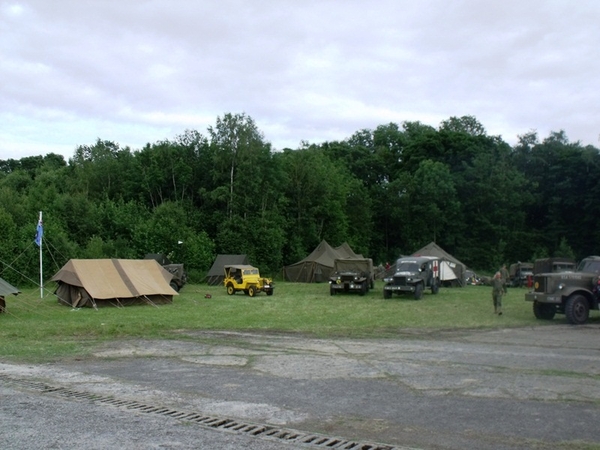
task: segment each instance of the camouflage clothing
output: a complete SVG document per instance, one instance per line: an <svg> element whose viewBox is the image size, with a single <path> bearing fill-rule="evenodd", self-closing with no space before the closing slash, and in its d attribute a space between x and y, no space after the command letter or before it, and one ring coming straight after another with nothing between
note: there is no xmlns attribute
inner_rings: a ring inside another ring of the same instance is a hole
<svg viewBox="0 0 600 450"><path fill-rule="evenodd" d="M498 273L492 280L491 285L492 283L492 295L494 308L494 312L500 315L502 314L502 297L504 293L504 285L502 277Z"/></svg>

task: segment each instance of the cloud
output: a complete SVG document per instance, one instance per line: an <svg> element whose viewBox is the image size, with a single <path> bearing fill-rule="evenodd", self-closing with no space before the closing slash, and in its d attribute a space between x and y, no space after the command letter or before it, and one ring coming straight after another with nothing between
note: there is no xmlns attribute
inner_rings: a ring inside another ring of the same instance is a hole
<svg viewBox="0 0 600 450"><path fill-rule="evenodd" d="M599 105L597 42L600 4L559 1L497 2L428 0L423 2L373 0L367 4L359 1L240 1L202 2L146 0L141 1L18 0L0 3L0 79L0 159L62 149L60 153L70 156L77 145L92 143L99 137L136 148L161 139L170 139L190 128L203 132L226 112L244 112L251 116L275 148L297 147L302 140L313 142L346 138L358 130L391 122L418 121L435 126L451 116L473 115L492 133L514 143L517 135L536 128L542 137L563 128L571 140L581 140L583 144L597 145Z"/></svg>

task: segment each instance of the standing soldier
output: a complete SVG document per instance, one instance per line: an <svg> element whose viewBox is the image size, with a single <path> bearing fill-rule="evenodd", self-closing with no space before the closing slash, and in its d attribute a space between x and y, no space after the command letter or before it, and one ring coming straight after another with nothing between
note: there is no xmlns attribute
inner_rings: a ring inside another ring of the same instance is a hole
<svg viewBox="0 0 600 450"><path fill-rule="evenodd" d="M494 276L492 280L492 294L494 309L494 314L502 315L502 297L504 293L504 285L501 273L499 270Z"/></svg>
<svg viewBox="0 0 600 450"><path fill-rule="evenodd" d="M509 273L506 267L506 264L503 264L500 270L501 276L503 283L503 290L504 294L507 294L507 288L509 280Z"/></svg>

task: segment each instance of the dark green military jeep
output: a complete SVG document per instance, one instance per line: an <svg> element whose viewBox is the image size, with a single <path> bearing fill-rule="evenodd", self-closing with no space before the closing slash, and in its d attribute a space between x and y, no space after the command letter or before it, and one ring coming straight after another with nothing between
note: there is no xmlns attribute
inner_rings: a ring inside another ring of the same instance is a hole
<svg viewBox="0 0 600 450"><path fill-rule="evenodd" d="M533 275L533 289L525 295L525 300L533 302L533 311L536 318L543 320L552 320L556 313L565 314L568 322L572 324L583 324L589 319L589 310L597 310L598 308L600 294L599 290L600 256L591 256L582 260L575 271L571 272L551 273L542 273Z"/></svg>
<svg viewBox="0 0 600 450"><path fill-rule="evenodd" d="M425 288L430 288L433 295L439 292L440 280L440 260L436 257L421 256L419 257L404 257L397 260L394 275L384 279L385 283L383 290L383 297L386 299L391 298L393 293L400 294L411 293L417 301L422 298Z"/></svg>
<svg viewBox="0 0 600 450"><path fill-rule="evenodd" d="M330 290L330 294L356 292L360 295L365 295L368 291L374 287L374 272L372 259L368 258L344 258L344 259L334 259L333 273L330 277L329 282Z"/></svg>

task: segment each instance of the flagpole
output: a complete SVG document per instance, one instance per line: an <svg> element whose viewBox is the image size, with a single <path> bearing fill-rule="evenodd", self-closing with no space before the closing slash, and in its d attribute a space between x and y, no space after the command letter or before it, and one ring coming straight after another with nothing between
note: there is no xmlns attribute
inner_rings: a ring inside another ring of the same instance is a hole
<svg viewBox="0 0 600 450"><path fill-rule="evenodd" d="M40 233L39 240L39 257L40 279L40 298L43 298L43 271L42 250L42 245L43 233ZM39 214L39 219L38 226L42 226L43 222L42 221L42 211L40 211Z"/></svg>

